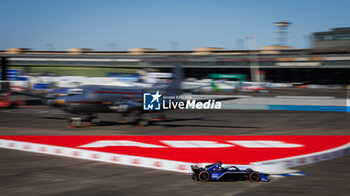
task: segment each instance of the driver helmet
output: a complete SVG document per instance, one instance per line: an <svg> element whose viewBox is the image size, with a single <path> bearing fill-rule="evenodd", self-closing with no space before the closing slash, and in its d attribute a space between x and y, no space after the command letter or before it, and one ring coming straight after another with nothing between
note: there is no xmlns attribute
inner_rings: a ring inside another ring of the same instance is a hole
<svg viewBox="0 0 350 196"><path fill-rule="evenodd" d="M222 166L222 162L220 161L217 162L219 168L223 167Z"/></svg>

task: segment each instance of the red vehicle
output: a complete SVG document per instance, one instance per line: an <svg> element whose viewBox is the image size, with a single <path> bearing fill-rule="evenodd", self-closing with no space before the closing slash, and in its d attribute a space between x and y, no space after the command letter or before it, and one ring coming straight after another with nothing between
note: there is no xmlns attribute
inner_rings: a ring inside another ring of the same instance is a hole
<svg viewBox="0 0 350 196"><path fill-rule="evenodd" d="M9 100L9 96L12 94L8 92L3 92L5 93L0 93L0 108L13 108L19 105L20 105L20 101L17 101Z"/></svg>

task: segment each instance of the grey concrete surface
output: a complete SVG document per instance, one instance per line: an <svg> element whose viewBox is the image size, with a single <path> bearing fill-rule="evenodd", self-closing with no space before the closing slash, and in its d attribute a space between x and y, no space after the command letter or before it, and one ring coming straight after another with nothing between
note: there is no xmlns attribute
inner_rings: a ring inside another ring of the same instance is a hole
<svg viewBox="0 0 350 196"><path fill-rule="evenodd" d="M166 111L167 119L165 122L159 122L147 127L138 127L128 124L117 124L115 121L118 116L114 114L100 114L102 122L101 126L88 126L84 128L73 129L68 127L69 123L64 120L65 114L57 110L52 110L46 107L32 107L27 108L8 110L1 110L0 115L0 135L83 135L341 135L350 133L350 128L348 125L350 118L350 114L341 112L314 112L292 111L252 111L236 110L228 111L218 110L220 111L210 110L204 111L198 110L184 111L186 110ZM50 110L51 115L47 117L46 110Z"/></svg>

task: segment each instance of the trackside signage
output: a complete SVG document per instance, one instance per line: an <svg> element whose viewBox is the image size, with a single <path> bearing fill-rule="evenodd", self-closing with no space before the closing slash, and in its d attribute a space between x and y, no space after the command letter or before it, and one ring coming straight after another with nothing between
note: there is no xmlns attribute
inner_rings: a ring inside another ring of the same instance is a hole
<svg viewBox="0 0 350 196"><path fill-rule="evenodd" d="M62 154L66 151L72 152L72 156L79 158L79 153L91 153L91 157L100 157L99 153L103 153L141 157L160 160L177 161L189 163L208 163L215 162L219 160L225 163L232 164L240 164L244 165L254 163L301 156L311 154L315 154L314 159L326 159L325 154L318 157L318 153L325 152L330 152L334 149L346 149L350 147L350 136L0 136L0 147L39 152L49 151L47 148L53 147L53 153ZM333 156L331 153L326 156ZM34 144L37 146L30 146Z"/></svg>

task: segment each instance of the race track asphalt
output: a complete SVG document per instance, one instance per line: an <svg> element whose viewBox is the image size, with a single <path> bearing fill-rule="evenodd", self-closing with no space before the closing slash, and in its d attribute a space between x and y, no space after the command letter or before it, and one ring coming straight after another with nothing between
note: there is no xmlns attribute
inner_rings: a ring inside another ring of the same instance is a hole
<svg viewBox="0 0 350 196"><path fill-rule="evenodd" d="M4 149L0 149L0 187L1 195L156 195L293 195L347 195L350 190L348 179L350 179L350 156L347 156L295 168L309 174L304 176L275 179L268 183L251 183L247 181L229 182L211 182L205 183L192 181L189 176L179 173L112 164L26 152ZM63 120L64 114L53 109L49 118L42 118L51 109L45 107L31 107L0 111L0 135L349 135L350 131L348 124L350 116L346 113L336 112L253 111L167 111L167 121L144 127L137 127L127 124L118 124L113 122L115 116L102 114L103 126L91 126L73 129L67 127L68 123Z"/></svg>

